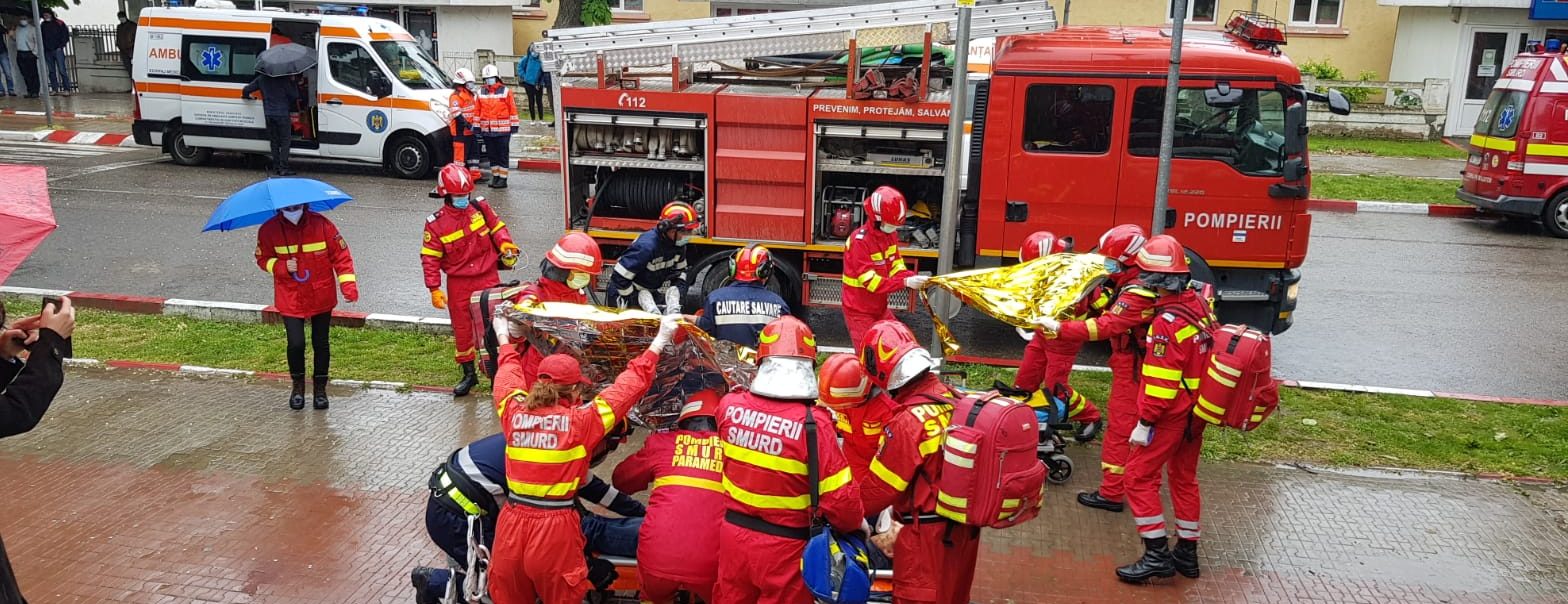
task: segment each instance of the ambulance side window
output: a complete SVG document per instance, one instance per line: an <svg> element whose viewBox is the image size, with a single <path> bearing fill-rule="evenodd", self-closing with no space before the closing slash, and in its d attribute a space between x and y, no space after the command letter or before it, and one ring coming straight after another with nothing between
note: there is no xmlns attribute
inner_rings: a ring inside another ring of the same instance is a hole
<svg viewBox="0 0 1568 604"><path fill-rule="evenodd" d="M328 44L327 51L330 75L338 84L364 93L368 95L372 94L371 83L380 70L369 50L359 45L350 43L333 42Z"/></svg>
<svg viewBox="0 0 1568 604"><path fill-rule="evenodd" d="M1022 144L1025 151L1044 153L1072 153L1095 154L1108 152L1110 144L1111 122L1114 104L1114 90L1108 86L1065 84L1038 84L1029 86L1027 90Z"/></svg>
<svg viewBox="0 0 1568 604"><path fill-rule="evenodd" d="M267 40L256 38L241 38L186 35L183 40L184 55L181 67L181 75L190 81L248 83L255 78L256 56L266 48Z"/></svg>

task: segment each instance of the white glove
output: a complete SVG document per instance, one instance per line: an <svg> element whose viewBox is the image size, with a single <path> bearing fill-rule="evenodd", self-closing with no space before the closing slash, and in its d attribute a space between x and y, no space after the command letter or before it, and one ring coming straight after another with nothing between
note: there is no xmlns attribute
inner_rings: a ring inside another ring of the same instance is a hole
<svg viewBox="0 0 1568 604"><path fill-rule="evenodd" d="M884 509L877 517L877 522L871 534L878 534L890 531L896 523L892 514L892 507Z"/></svg>
<svg viewBox="0 0 1568 604"><path fill-rule="evenodd" d="M496 336L499 345L504 346L509 343L511 337L516 337L511 334L513 328L510 321L503 317L498 315L492 319L492 328Z"/></svg>
<svg viewBox="0 0 1568 604"><path fill-rule="evenodd" d="M928 283L930 276L918 274L905 279L905 287L912 289L921 289Z"/></svg>
<svg viewBox="0 0 1568 604"><path fill-rule="evenodd" d="M1061 324L1057 319L1048 316L1036 319L1035 323L1046 331L1054 333L1058 332L1060 330Z"/></svg>
<svg viewBox="0 0 1568 604"><path fill-rule="evenodd" d="M1033 330L1027 330L1023 328L1015 328L1016 333L1018 334L1020 338L1027 342L1032 341L1036 334Z"/></svg>
<svg viewBox="0 0 1568 604"><path fill-rule="evenodd" d="M665 304L664 306L665 314L680 314L682 309L679 288L672 286L665 291Z"/></svg>
<svg viewBox="0 0 1568 604"><path fill-rule="evenodd" d="M661 354L667 346L671 343L676 332L679 327L679 323L682 318L678 315L666 315L661 319L658 333L649 346L649 350Z"/></svg>
<svg viewBox="0 0 1568 604"><path fill-rule="evenodd" d="M638 303L641 309L652 314L662 314L655 302L652 292L647 290L639 290L637 297Z"/></svg>
<svg viewBox="0 0 1568 604"><path fill-rule="evenodd" d="M1154 427L1141 421L1140 421L1129 437L1129 443L1138 446L1147 446L1151 443Z"/></svg>

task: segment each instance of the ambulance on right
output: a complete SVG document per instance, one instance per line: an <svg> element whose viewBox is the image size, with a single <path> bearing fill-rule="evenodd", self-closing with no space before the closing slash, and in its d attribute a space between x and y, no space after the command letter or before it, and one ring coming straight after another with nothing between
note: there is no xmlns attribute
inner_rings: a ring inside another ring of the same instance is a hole
<svg viewBox="0 0 1568 604"><path fill-rule="evenodd" d="M1470 153L1457 198L1489 213L1530 220L1539 219L1548 233L1559 238L1568 238L1568 61L1561 41L1553 39L1543 42L1531 41L1502 74L1480 112L1470 143Z"/></svg>

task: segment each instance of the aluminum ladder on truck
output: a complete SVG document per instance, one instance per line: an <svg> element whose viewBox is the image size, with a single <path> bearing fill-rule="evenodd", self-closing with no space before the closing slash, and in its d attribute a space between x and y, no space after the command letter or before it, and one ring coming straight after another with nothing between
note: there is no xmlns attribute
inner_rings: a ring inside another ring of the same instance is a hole
<svg viewBox="0 0 1568 604"><path fill-rule="evenodd" d="M878 4L700 19L550 30L538 49L544 69L553 73L597 72L602 87L606 74L628 68L670 66L678 82L682 65L756 57L850 50L851 61L858 57L854 50L859 47L930 43L931 39L952 42L958 11L954 0L908 0ZM1058 23L1047 0L977 0L971 16L971 36L977 38L1053 31Z"/></svg>

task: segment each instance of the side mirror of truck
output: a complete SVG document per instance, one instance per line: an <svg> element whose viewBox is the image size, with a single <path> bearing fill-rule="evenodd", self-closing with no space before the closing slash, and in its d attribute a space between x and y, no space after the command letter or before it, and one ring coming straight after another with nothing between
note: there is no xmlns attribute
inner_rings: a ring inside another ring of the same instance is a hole
<svg viewBox="0 0 1568 604"><path fill-rule="evenodd" d="M1349 115L1351 111L1351 105L1347 98L1338 90L1330 89L1327 95L1330 112L1336 115Z"/></svg>
<svg viewBox="0 0 1568 604"><path fill-rule="evenodd" d="M1306 151L1306 138L1308 130L1307 121L1307 108L1305 104L1299 102L1288 105L1285 110L1284 121L1284 136L1285 142L1281 152L1287 157L1300 155Z"/></svg>
<svg viewBox="0 0 1568 604"><path fill-rule="evenodd" d="M1233 88L1228 82L1219 82L1212 88L1205 90L1205 101L1208 106L1220 109L1231 109L1241 105L1243 98L1243 94L1241 90Z"/></svg>

